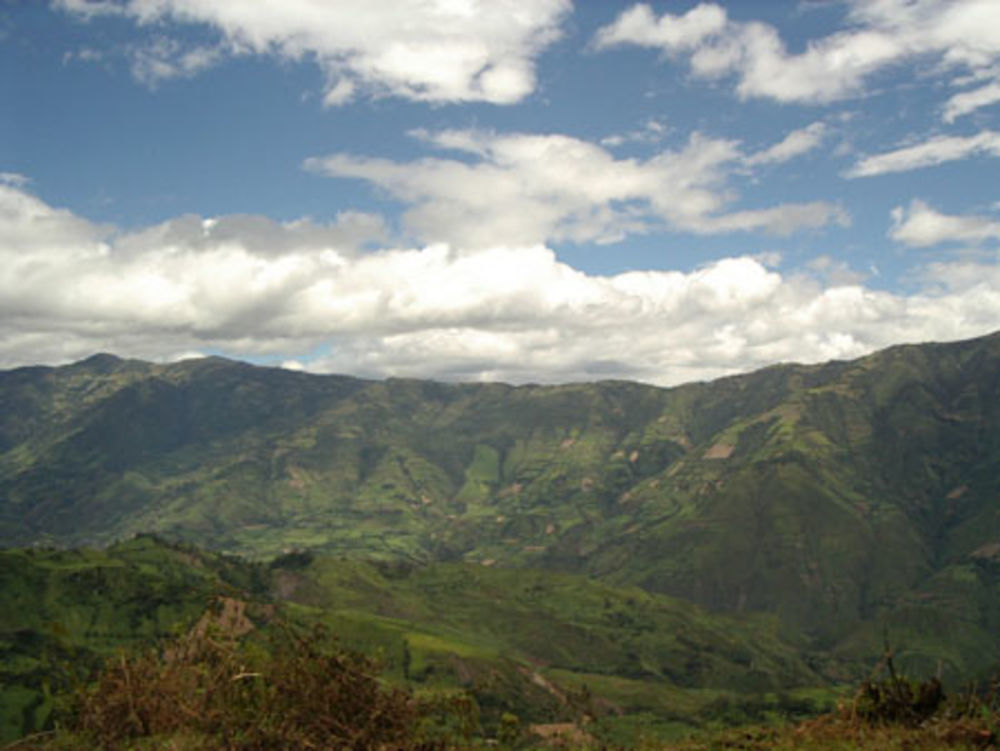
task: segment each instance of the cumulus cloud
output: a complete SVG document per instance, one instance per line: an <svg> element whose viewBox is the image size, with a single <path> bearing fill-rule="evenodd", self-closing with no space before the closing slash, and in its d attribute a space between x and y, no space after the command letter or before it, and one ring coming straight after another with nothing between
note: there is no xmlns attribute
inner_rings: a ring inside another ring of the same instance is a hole
<svg viewBox="0 0 1000 751"><path fill-rule="evenodd" d="M956 243L977 244L991 240L1000 240L1000 222L986 217L976 216L959 216L943 214L920 200L913 200L907 208L900 206L891 210L892 224L889 234L893 240L911 247L924 247L946 243Z"/></svg>
<svg viewBox="0 0 1000 751"><path fill-rule="evenodd" d="M85 18L111 14L129 18L143 26L166 22L207 25L221 34L222 44L217 48L201 47L185 50L175 43L158 38L135 57L135 75L147 82L196 72L216 62L223 53L272 55L291 60L312 60L322 68L327 79L325 103L341 105L361 93L398 96L416 100L436 102L482 101L505 105L521 100L535 89L535 58L560 35L561 25L571 9L570 0L404 0L389 3L360 0L294 0L255 0L251 2L221 2L210 0L56 0L56 6Z"/></svg>
<svg viewBox="0 0 1000 751"><path fill-rule="evenodd" d="M690 50L723 33L729 23L725 9L715 4L700 4L682 15L663 14L658 20L649 4L638 4L623 12L613 23L598 30L593 41L596 48L600 49L627 44L659 48L669 51Z"/></svg>
<svg viewBox="0 0 1000 751"><path fill-rule="evenodd" d="M462 153L462 158L427 158L407 163L340 153L307 159L305 168L333 177L362 179L371 183L409 206L403 218L410 232L425 242L444 241L466 247L491 246L499 241L518 244L558 241L614 243L631 234L667 227L701 234L756 230L780 234L847 221L844 211L831 203L818 201L725 213L735 193L727 185L728 175L745 163L738 142L694 133L679 150L664 150L647 159L617 158L597 144L560 134L498 134L481 131L451 130L415 133L433 147ZM777 147L781 158L791 158L793 150L782 143Z"/></svg>
<svg viewBox="0 0 1000 751"><path fill-rule="evenodd" d="M664 13L657 16L648 4L637 4L597 32L592 44L600 50L630 44L660 50L668 56L688 58L693 76L705 79L737 78L736 91L742 98L768 98L783 102L824 103L863 93L868 79L877 72L897 63L922 57L934 57L944 69L959 67L977 72L988 69L1000 59L1000 24L996 24L996 3L992 0L858 0L849 3L845 29L808 43L804 51L791 53L775 28L765 23L733 21L721 5L703 2L683 14Z"/></svg>
<svg viewBox="0 0 1000 751"><path fill-rule="evenodd" d="M917 144L893 150L885 153L869 156L859 161L844 173L847 178L868 177L889 173L907 171L972 157L977 155L1000 156L1000 134L994 131L986 130L971 136L938 136Z"/></svg>
<svg viewBox="0 0 1000 751"><path fill-rule="evenodd" d="M293 367L360 374L523 381L558 381L618 377L667 384L721 375L786 360L812 361L855 356L894 342L966 337L987 332L1000 320L1000 264L942 265L934 269L934 285L909 297L866 288L855 278L821 281L811 274L782 274L750 256L725 258L691 271L639 271L595 277L569 267L545 246L504 246L457 252L445 245L361 251L339 245L351 222L371 223L356 215L325 225L304 221L282 225L260 217L180 218L132 233L98 225L47 204L16 185L0 186L0 365L62 362L102 350L161 360L208 350L239 356L270 356Z"/></svg>

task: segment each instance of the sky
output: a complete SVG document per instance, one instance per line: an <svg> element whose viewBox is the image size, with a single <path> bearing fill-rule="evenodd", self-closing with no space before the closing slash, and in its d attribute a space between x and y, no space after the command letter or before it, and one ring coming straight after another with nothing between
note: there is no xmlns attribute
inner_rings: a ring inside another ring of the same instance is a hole
<svg viewBox="0 0 1000 751"><path fill-rule="evenodd" d="M363 376L547 382L629 379L664 385L714 378L779 363L855 358L891 344L971 338L1000 328L1000 0L742 0L732 2L561 0L10 0L0 5L0 368L70 362L102 351L161 362L212 354L289 368Z"/></svg>

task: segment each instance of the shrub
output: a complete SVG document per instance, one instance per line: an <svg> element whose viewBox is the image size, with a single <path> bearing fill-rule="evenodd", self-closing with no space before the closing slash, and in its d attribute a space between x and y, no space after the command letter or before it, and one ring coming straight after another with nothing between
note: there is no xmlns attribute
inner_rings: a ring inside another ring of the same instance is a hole
<svg viewBox="0 0 1000 751"><path fill-rule="evenodd" d="M260 751L276 749L326 749L346 751L389 748L409 751L448 748L449 739L441 736L442 724L426 721L437 708L433 702L417 701L403 688L384 685L378 678L379 666L373 658L341 649L325 628L301 629L282 623L271 623L266 636L251 628L238 607L235 618L207 618L187 634L153 650L131 656L123 653L108 661L92 685L80 692L65 733L23 744L23 748L53 749L90 747L110 750L134 748L199 749L206 751ZM421 729L429 724L435 726L437 738L431 739Z"/></svg>
<svg viewBox="0 0 1000 751"><path fill-rule="evenodd" d="M304 635L285 627L269 638L266 645L254 640L240 640L211 629L194 633L161 650L130 658L123 655L109 662L93 687L82 697L74 728L104 749L124 748L136 739L191 735L200 736L209 747L247 751L282 748L369 749L385 744L405 745L416 717L414 707L406 691L381 686L377 678L377 666L371 658L338 649L321 628Z"/></svg>

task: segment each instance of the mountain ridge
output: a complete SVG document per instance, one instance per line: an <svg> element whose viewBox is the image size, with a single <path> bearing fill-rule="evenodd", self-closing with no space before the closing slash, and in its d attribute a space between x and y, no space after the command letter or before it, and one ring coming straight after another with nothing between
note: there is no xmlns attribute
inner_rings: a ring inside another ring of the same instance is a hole
<svg viewBox="0 0 1000 751"><path fill-rule="evenodd" d="M685 599L717 612L771 612L787 630L850 659L876 654L885 628L907 635L911 664L920 670L937 663L941 640L953 634L944 670L963 675L979 658L999 662L997 572L1000 550L1000 405L1000 333L961 342L893 347L857 360L773 366L753 373L666 388L619 380L556 385L473 383L321 376L212 358L160 365L99 355L66 367L0 372L0 545L106 543L141 531L265 558L293 548L313 548L348 556L424 563L454 561L575 573Z"/></svg>

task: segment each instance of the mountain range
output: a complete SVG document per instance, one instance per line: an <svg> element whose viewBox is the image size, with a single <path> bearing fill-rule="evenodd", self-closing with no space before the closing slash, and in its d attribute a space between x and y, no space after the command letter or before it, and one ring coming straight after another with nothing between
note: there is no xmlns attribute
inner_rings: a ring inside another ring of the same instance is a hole
<svg viewBox="0 0 1000 751"><path fill-rule="evenodd" d="M905 669L964 681L1000 663L1000 333L970 341L894 347L854 361L775 366L754 373L670 388L618 381L565 385L454 384L402 379L379 381L287 371L214 358L155 364L101 354L65 367L26 367L0 373L0 546L102 546L142 533L265 561L298 550L355 562L439 573L447 566L501 583L509 570L573 577L601 586L692 604L706 614L758 620L807 661L790 672L832 682L854 678L891 644Z"/></svg>

